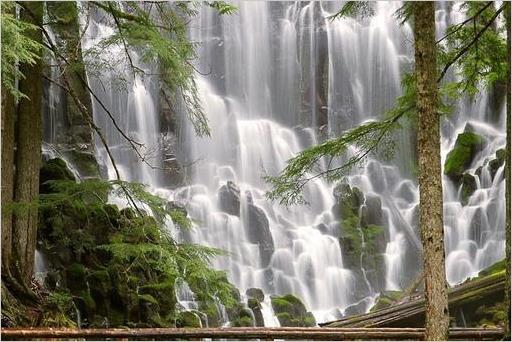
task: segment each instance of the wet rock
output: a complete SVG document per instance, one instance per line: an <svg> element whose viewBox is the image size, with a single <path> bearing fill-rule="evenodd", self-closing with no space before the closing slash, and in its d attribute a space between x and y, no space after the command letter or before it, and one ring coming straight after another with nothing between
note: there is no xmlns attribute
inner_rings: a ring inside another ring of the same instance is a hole
<svg viewBox="0 0 512 342"><path fill-rule="evenodd" d="M276 296L271 297L272 306L281 325L281 326L300 327L309 327L316 326L316 322L312 313L307 311L305 306L299 298L291 294L289 294L280 297Z"/></svg>
<svg viewBox="0 0 512 342"><path fill-rule="evenodd" d="M58 158L54 158L49 160L45 162L40 170L40 193L44 193L43 194L52 192L51 186L45 182L55 180L70 180L75 181L75 178L73 174L69 169L66 164L62 159Z"/></svg>
<svg viewBox="0 0 512 342"><path fill-rule="evenodd" d="M488 164L492 179L494 179L495 176L499 168L504 165L506 158L506 150L504 149L500 149L496 151L496 158L492 159Z"/></svg>
<svg viewBox="0 0 512 342"><path fill-rule="evenodd" d="M238 317L236 319L232 320L231 325L234 327L252 327L254 326L253 317L251 310L245 308L241 308L238 313Z"/></svg>
<svg viewBox="0 0 512 342"><path fill-rule="evenodd" d="M70 163L74 166L82 178L97 178L101 177L101 172L100 167L93 153L79 148L75 148L65 152L66 157L69 158Z"/></svg>
<svg viewBox="0 0 512 342"><path fill-rule="evenodd" d="M344 314L344 316L349 316L361 314L365 313L366 308L366 304L367 305L365 301L361 301L357 303L349 306L345 309Z"/></svg>
<svg viewBox="0 0 512 342"><path fill-rule="evenodd" d="M478 208L475 213L471 221L470 227L470 238L478 244L478 246L482 246L483 241L485 241L485 235L488 229L488 221L486 212L482 208Z"/></svg>
<svg viewBox="0 0 512 342"><path fill-rule="evenodd" d="M261 302L254 298L249 298L247 302L248 306L252 311L254 316L255 324L255 325L259 327L263 327L264 325L264 321L262 312L261 307Z"/></svg>
<svg viewBox="0 0 512 342"><path fill-rule="evenodd" d="M236 184L232 181L228 181L227 184L223 185L218 191L219 203L219 208L223 211L231 215L240 216L240 190Z"/></svg>
<svg viewBox="0 0 512 342"><path fill-rule="evenodd" d="M185 205L179 202L175 201L168 201L166 205L166 210L169 211L179 211L185 215L186 217L188 214L188 213Z"/></svg>
<svg viewBox="0 0 512 342"><path fill-rule="evenodd" d="M274 244L270 228L268 219L264 211L260 208L252 204L248 204L247 222L249 242L257 244L258 243L263 266L265 266L269 264L272 255L274 251Z"/></svg>
<svg viewBox="0 0 512 342"><path fill-rule="evenodd" d="M398 190L398 194L405 200L409 203L411 203L415 202L416 198L416 194L412 188L407 182L403 182L400 186Z"/></svg>
<svg viewBox="0 0 512 342"><path fill-rule="evenodd" d="M371 195L368 194L366 197L365 204L367 218L366 219L366 225L382 225L382 207L381 200L379 196Z"/></svg>
<svg viewBox="0 0 512 342"><path fill-rule="evenodd" d="M259 302L263 302L264 300L264 292L259 288L250 288L246 290L246 294L248 298L253 298L257 300Z"/></svg>
<svg viewBox="0 0 512 342"><path fill-rule="evenodd" d="M463 132L458 135L454 148L447 155L444 166L444 174L454 181L458 182L461 178L464 172L470 165L477 153L482 150L485 140L474 132Z"/></svg>
<svg viewBox="0 0 512 342"><path fill-rule="evenodd" d="M370 310L370 312L379 310L385 308L389 306L400 299L402 297L403 293L402 291L383 291L379 296L374 305Z"/></svg>
<svg viewBox="0 0 512 342"><path fill-rule="evenodd" d="M193 311L182 311L184 312L180 312L176 321L176 327L183 328L202 328L201 319L199 315L199 314Z"/></svg>
<svg viewBox="0 0 512 342"><path fill-rule="evenodd" d="M469 197L472 195L477 188L477 184L476 180L474 176L467 172L465 172L462 177L461 201L462 205L467 205Z"/></svg>
<svg viewBox="0 0 512 342"><path fill-rule="evenodd" d="M356 187L351 188L349 184L344 180L336 186L333 190L333 194L336 203L331 210L336 218L347 218L353 215L358 215L359 208L364 201L364 196L360 190Z"/></svg>
<svg viewBox="0 0 512 342"><path fill-rule="evenodd" d="M314 227L323 234L329 234L330 232L329 228L326 224L322 223L321 223Z"/></svg>

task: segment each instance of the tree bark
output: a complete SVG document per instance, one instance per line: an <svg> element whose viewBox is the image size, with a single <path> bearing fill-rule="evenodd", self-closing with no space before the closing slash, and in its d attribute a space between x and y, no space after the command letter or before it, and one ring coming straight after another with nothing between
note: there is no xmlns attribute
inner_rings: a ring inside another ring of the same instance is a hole
<svg viewBox="0 0 512 342"><path fill-rule="evenodd" d="M11 206L13 199L14 177L14 145L15 123L15 103L13 95L4 87L1 94L2 98L1 119L1 197L2 209L1 213L2 229L2 241L1 245L2 251L2 271L8 273L11 263L12 239L12 210Z"/></svg>
<svg viewBox="0 0 512 342"><path fill-rule="evenodd" d="M18 279L27 284L33 274L38 218L38 211L37 206L39 187L39 174L41 159L42 127L42 94L43 90L42 75L42 59L38 59L33 65L25 64L21 65L20 70L26 78L19 80L19 87L21 92L27 95L30 99L24 98L19 102L17 110L17 134L16 169L14 195L14 200L22 209L14 214L13 227L13 260ZM44 2L23 2L22 20L33 23L37 26L42 26ZM26 34L32 39L42 43L42 34L40 30L32 30Z"/></svg>
<svg viewBox="0 0 512 342"><path fill-rule="evenodd" d="M510 272L511 264L511 209L512 204L511 199L511 155L512 151L511 146L511 88L510 80L511 74L511 9L510 3L506 3L505 13L507 32L507 61L508 65L507 86L506 117L506 135L507 143L506 148L507 154L505 167L506 191L506 201L505 205L506 215L505 225L506 245L506 264L507 262L506 273L505 302L506 311L505 334L505 340L510 340L511 335L510 331L511 317L511 276Z"/></svg>
<svg viewBox="0 0 512 342"><path fill-rule="evenodd" d="M76 1L53 1L46 4L49 17L52 23L51 26L56 38L56 46L59 50L59 53L64 56L69 64L60 61L63 65L63 73L65 74L70 86L75 92L83 105L92 113L92 101L88 90L84 85L82 81L87 79L85 67L82 54L80 31L78 16L78 6ZM83 118L80 111L75 102L68 96L64 96L65 106L64 121L65 119L65 132L60 132L60 136L59 143L85 144L88 151L93 151L93 131L86 119Z"/></svg>
<svg viewBox="0 0 512 342"><path fill-rule="evenodd" d="M417 2L413 4L415 49L415 62L417 93L418 129L417 145L419 162L420 218L420 226L424 257L425 293L426 316L425 321L425 340L446 340L448 336L449 320L447 286L445 271L445 257L443 227L443 203L440 152L440 123L437 111L437 74L435 40L435 3L430 2Z"/></svg>

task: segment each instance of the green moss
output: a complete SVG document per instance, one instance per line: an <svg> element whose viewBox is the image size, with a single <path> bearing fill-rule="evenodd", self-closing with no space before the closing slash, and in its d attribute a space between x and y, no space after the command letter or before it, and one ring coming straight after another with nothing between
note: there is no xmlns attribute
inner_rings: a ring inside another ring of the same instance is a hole
<svg viewBox="0 0 512 342"><path fill-rule="evenodd" d="M402 291L383 291L379 296L373 307L370 310L371 312L379 310L385 308L389 306L400 299L402 297L403 293Z"/></svg>
<svg viewBox="0 0 512 342"><path fill-rule="evenodd" d="M475 154L484 141L480 136L472 132L465 132L458 135L454 148L447 155L444 166L444 173L452 179L457 181L461 178L463 173L470 164Z"/></svg>
<svg viewBox="0 0 512 342"><path fill-rule="evenodd" d="M200 318L197 313L196 313L192 311L183 311L178 314L178 317L176 321L176 326L179 327L198 328L202 327Z"/></svg>
<svg viewBox="0 0 512 342"><path fill-rule="evenodd" d="M271 297L272 306L281 325L282 326L293 326L300 327L315 326L316 322L313 315L309 312L307 312L306 308L302 302L299 298L291 294L287 294L287 295L279 297Z"/></svg>
<svg viewBox="0 0 512 342"><path fill-rule="evenodd" d="M485 269L479 272L478 277L488 276L489 275L498 273L504 271L506 268L506 259L502 259L504 260L499 261Z"/></svg>

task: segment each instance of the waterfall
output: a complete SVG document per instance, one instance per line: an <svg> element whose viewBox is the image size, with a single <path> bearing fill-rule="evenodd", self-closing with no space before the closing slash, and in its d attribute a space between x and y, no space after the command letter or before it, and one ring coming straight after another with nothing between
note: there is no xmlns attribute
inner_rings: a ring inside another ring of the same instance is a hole
<svg viewBox="0 0 512 342"><path fill-rule="evenodd" d="M182 235L185 240L224 249L229 254L215 259L213 267L227 271L229 280L244 294L248 288L261 288L266 296L262 306L265 325L277 325L268 295L292 293L300 297L319 322L340 318L356 305L360 313L369 310L379 291L404 289L421 269L421 244L418 229L418 187L412 167L415 154L412 130L406 126L397 138L398 144L393 160L387 161L374 157L347 176L348 184L360 189L366 198L365 208L379 202L386 239L382 255L384 262L383 279L369 280L365 271L348 267L338 240L340 223L333 213L335 184L317 178L306 185L305 194L308 205L285 207L267 200L264 195L269 188L262 176L278 174L292 157L305 148L383 114L401 93L400 76L414 66L412 34L409 25L400 26L392 15L401 4L397 2L376 2L373 18L334 20L326 19L343 5L338 2L279 2L252 1L236 3L239 9L235 15L221 16L211 8L203 8L190 25L190 38L199 43L196 82L211 127L211 137L197 138L190 123L183 119L179 138L180 154L186 157L188 183L178 188L168 186L158 167L162 162L159 125L158 86L156 76L134 75L125 60L116 61L125 53L120 45L104 52L116 67L96 73L89 71L89 84L124 132L135 141L145 144L141 151L147 163L142 163L122 136L98 101L93 101L94 120L104 133L123 179L148 184L155 193L185 205L195 227ZM504 194L503 165L492 176L488 162L497 149L505 145L504 108L493 118L488 92L481 92L473 99L460 99L452 115L442 120L442 162L454 145L457 135L469 126L486 139L485 147L473 160L469 170L474 173L482 166L475 191L463 206L459 189L448 177L443 177L447 277L450 284L456 284L504 257ZM92 20L82 43L85 51L112 33L110 25ZM464 20L456 7L442 6L437 12L438 36L449 24ZM96 147L96 157L107 165L109 179L117 177L105 149L98 140ZM177 295L183 306L193 310L193 294L184 284ZM133 63L152 74L153 67L140 62L135 51L131 55ZM120 86L114 83L121 73L127 81ZM360 270L365 276L363 285L355 274Z"/></svg>

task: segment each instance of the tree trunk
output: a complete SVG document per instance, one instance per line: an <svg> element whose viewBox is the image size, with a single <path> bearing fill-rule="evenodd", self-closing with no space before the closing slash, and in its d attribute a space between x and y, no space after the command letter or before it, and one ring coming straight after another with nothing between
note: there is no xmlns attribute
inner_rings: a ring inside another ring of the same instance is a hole
<svg viewBox="0 0 512 342"><path fill-rule="evenodd" d="M424 256L425 294L426 315L425 320L425 340L446 340L448 336L449 321L447 287L445 272L445 258L443 228L443 203L440 152L440 123L437 111L437 76L435 38L435 3L430 2L418 2L413 4L415 51L415 62L417 93L418 126L418 139L417 144L419 163L420 217L420 225Z"/></svg>
<svg viewBox="0 0 512 342"><path fill-rule="evenodd" d="M511 72L511 11L510 3L507 3L504 13L506 18L507 36L507 55L508 71L507 80L506 123L506 134L507 144L506 148L507 154L505 167L506 191L506 203L505 207L506 213L505 227L506 243L506 261L507 265L506 270L505 304L507 315L506 313L505 332L505 340L510 340L511 308L511 293L510 280L511 276L510 272L511 264L511 210L512 203L511 200L511 154L512 152L511 145L511 86L510 82Z"/></svg>
<svg viewBox="0 0 512 342"><path fill-rule="evenodd" d="M37 205L39 188L39 174L41 159L42 127L42 59L38 59L33 65L24 64L19 67L25 78L19 81L19 87L21 92L27 95L29 99L25 98L20 101L17 110L17 136L16 169L14 195L14 200L23 208L14 214L13 229L13 255L17 276L27 285L33 273L38 217ZM23 8L22 19L38 26L42 25L44 2L23 2ZM30 38L38 42L42 42L42 31L34 30L27 33Z"/></svg>
<svg viewBox="0 0 512 342"><path fill-rule="evenodd" d="M56 44L60 54L65 57L69 64L65 66L63 71L67 79L83 105L92 113L92 102L90 94L81 81L86 79L86 72L82 54L80 31L78 16L78 6L76 1L53 1L47 3L47 7L52 29L56 37ZM64 96L65 106L64 119L65 128L64 132L60 132L59 143L86 145L89 152L93 152L93 133L92 129L73 100L68 96Z"/></svg>
<svg viewBox="0 0 512 342"><path fill-rule="evenodd" d="M11 206L13 199L14 175L14 145L15 123L15 103L13 95L4 87L1 94L2 98L1 119L1 196L2 210L1 214L2 234L2 241L1 245L2 251L2 269L6 274L9 270L11 261L12 241L12 210Z"/></svg>

